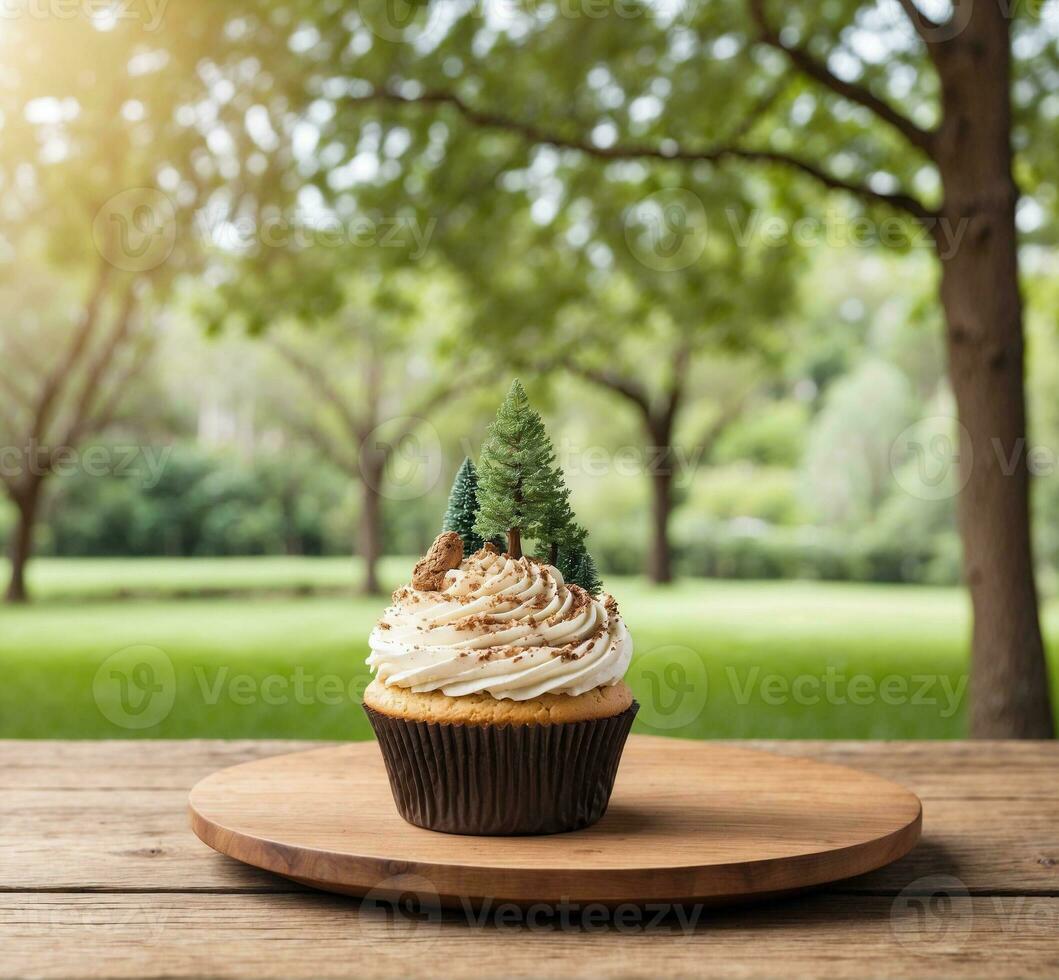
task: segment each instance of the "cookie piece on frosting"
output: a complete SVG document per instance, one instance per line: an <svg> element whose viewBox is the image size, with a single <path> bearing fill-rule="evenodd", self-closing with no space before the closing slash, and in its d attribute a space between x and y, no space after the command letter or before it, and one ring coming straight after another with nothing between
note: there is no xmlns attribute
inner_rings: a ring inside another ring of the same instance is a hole
<svg viewBox="0 0 1059 980"><path fill-rule="evenodd" d="M440 534L432 544L425 557L418 562L414 568L411 583L413 588L419 591L439 591L443 586L446 572L459 566L463 558L463 543L458 533L451 531Z"/></svg>

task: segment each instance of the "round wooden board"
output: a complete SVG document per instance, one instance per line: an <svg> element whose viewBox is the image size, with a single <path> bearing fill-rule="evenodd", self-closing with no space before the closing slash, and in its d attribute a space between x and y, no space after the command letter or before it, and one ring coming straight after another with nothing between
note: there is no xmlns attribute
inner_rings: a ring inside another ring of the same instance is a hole
<svg viewBox="0 0 1059 980"><path fill-rule="evenodd" d="M391 896L409 892L452 901L649 903L699 901L721 904L808 888L876 869L906 854L920 837L921 805L915 794L887 780L852 769L714 743L633 735L627 745L608 812L598 824L577 832L541 837L463 837L432 832L404 823L395 810L378 747L371 741L267 758L222 770L197 783L190 795L191 827L207 845L244 862L332 892Z"/></svg>

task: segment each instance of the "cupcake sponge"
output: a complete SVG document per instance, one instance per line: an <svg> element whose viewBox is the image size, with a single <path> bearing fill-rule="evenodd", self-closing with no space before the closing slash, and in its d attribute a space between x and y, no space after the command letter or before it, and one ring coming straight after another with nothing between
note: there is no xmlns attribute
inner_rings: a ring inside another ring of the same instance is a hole
<svg viewBox="0 0 1059 980"><path fill-rule="evenodd" d="M415 721L469 725L516 725L569 723L613 717L626 711L633 703L632 692L624 682L593 689L581 695L547 694L523 701L495 698L486 692L451 698L439 691L418 693L402 688L386 686L375 678L364 692L364 705L389 717Z"/></svg>

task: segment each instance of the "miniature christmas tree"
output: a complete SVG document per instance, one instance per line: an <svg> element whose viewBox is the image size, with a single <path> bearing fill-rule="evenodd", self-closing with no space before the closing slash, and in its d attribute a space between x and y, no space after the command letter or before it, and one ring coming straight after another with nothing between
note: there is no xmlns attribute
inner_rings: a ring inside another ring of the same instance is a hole
<svg viewBox="0 0 1059 980"><path fill-rule="evenodd" d="M578 530L573 512L569 503L570 492L566 485L562 470L557 466L553 473L554 493L547 503L538 533L539 543L547 547L547 561L554 566L558 559L560 544ZM580 529L583 536L584 531Z"/></svg>
<svg viewBox="0 0 1059 980"><path fill-rule="evenodd" d="M557 567L566 583L579 585L592 595L596 595L601 591L602 585L595 563L585 545L587 533L580 525L572 524L566 537L559 545Z"/></svg>
<svg viewBox="0 0 1059 980"><path fill-rule="evenodd" d="M441 531L454 531L460 535L464 546L464 554L468 555L482 547L484 542L474 527L479 512L478 495L478 478L476 469L470 458L465 458L458 471L451 489Z"/></svg>
<svg viewBox="0 0 1059 980"><path fill-rule="evenodd" d="M479 510L474 529L480 537L487 539L499 535L507 535L509 555L516 558L522 557L521 541L523 536L540 540L550 531L565 488L555 461L555 453L540 416L530 407L528 397L520 382L515 379L490 428L479 458Z"/></svg>

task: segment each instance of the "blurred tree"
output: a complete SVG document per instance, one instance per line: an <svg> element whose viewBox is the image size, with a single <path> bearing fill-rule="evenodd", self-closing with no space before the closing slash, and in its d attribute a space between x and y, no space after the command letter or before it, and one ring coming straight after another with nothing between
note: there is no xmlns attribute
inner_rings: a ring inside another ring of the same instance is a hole
<svg viewBox="0 0 1059 980"><path fill-rule="evenodd" d="M480 362L465 362L459 371L439 372L436 365L445 363L446 336L459 316L459 304L439 281L409 274L392 273L383 278L369 274L344 278L342 299L333 315L307 323L283 317L283 293L272 297L277 320L264 341L302 382L294 397L273 400L287 427L359 484L361 493L360 522L356 548L364 567L362 590L371 595L380 591L376 565L383 551L383 499L406 499L429 490L441 466L439 441L430 418L443 404L458 397L466 385L473 385ZM318 252L304 257L308 263L342 261L342 256ZM446 315L432 312L444 307ZM291 298L296 307L299 293Z"/></svg>
<svg viewBox="0 0 1059 980"><path fill-rule="evenodd" d="M17 513L10 545L11 572L6 594L7 601L17 603L27 601L25 571L33 549L34 530L40 514L47 480L58 471L79 471L80 451L87 440L114 423L129 381L138 374L151 347L151 335L144 325L140 307L144 291L128 278L111 292L111 278L119 278L108 263L99 260L86 305L78 313L76 295L64 287L57 296L54 282L34 275L35 267L0 266L0 302L10 313L0 340L0 443L5 457L0 466L0 479Z"/></svg>
<svg viewBox="0 0 1059 980"><path fill-rule="evenodd" d="M404 116L403 169L393 186L421 185L430 176L468 211L476 168L467 159L516 142L546 149L545 167L507 165L516 178L502 184L546 222L557 206L576 208L577 173L592 175L599 197L614 190L595 167L600 161L613 170L646 164L689 174L735 162L764 166L787 204L798 207L799 185L779 179L785 172L904 217L847 227L852 243L927 246L939 257L950 374L959 410L965 484L958 498L965 572L973 603L971 734L978 736L1050 736L1054 732L1030 544L1021 302L1019 292L1013 142L1022 148L1022 175L1032 183L1046 172L1039 129L1047 126L1058 60L1038 15L994 0L956 4L950 15L936 22L909 0L786 8L780 21L763 0L696 5L657 12L649 5L574 12L520 5L499 19L482 17L477 10L433 3L399 24L382 1L363 4L345 27L350 43L330 40L330 74L348 83L327 135L350 147L373 126L395 127L395 108L428 109L428 114ZM478 226L479 236L495 232L502 207ZM371 124L356 116L366 106L374 106ZM1038 204L1048 201L1051 185L1043 181Z"/></svg>
<svg viewBox="0 0 1059 980"><path fill-rule="evenodd" d="M781 21L759 0L677 6L629 3L572 10L526 3L483 15L476 5L436 2L396 14L389 0L364 0L355 7L247 0L236 5L188 4L177 25L147 30L132 17L6 19L2 39L5 220L42 236L67 269L84 269L93 218L102 215L104 251L124 270L144 272L143 256L171 242L166 274L194 255L202 238L253 219L259 239L271 206L322 204L342 221L361 214L439 223L429 246L458 268L477 269L476 256L515 256L501 276L475 278L484 323L541 330L593 283L614 274L618 251L637 254L653 281L681 334L713 318L688 318L713 256L683 266L696 224L730 188L735 205L724 220L741 250L774 237L761 212L803 214L810 185L847 194L885 219L842 223L849 243L931 248L939 259L949 365L965 438L960 455L968 479L959 497L965 571L974 607L971 731L976 735L1049 735L1053 729L1030 549L1021 313L1015 216L1020 181L1037 194L1027 220L1039 230L1056 196L1049 177L1057 48L1036 13L991 0L957 4L945 20L932 21L909 0L788 6ZM670 196L624 211L620 237L599 214L659 186ZM750 200L732 162L760 165L772 191ZM662 215L662 232L646 260L635 229L649 214ZM536 260L564 238L572 245L551 263ZM805 228L787 224L779 236L804 242ZM319 301L313 280L301 282L305 305ZM686 282L687 305L662 295ZM156 193L119 198L114 191L139 188ZM174 225L182 232L172 241L158 231Z"/></svg>
<svg viewBox="0 0 1059 980"><path fill-rule="evenodd" d="M205 237L202 210L209 202L225 213L283 199L285 189L275 176L291 157L282 147L267 158L250 135L253 106L277 93L266 73L254 71L249 40L230 28L230 14L214 4L197 3L181 8L179 25L164 25L164 8L136 1L118 8L79 9L64 17L45 11L4 18L0 37L0 114L4 147L0 159L0 278L16 287L30 271L45 278L35 298L23 294L3 335L3 371L6 379L5 444L26 462L18 476L4 481L20 517L11 544L12 575L7 598L25 600L24 566L31 555L42 490L63 460L113 419L128 383L137 373L154 339L153 319L179 273L195 267ZM253 38L253 56L261 57L271 44L286 45L286 32ZM61 292L62 304L48 300L46 290Z"/></svg>
<svg viewBox="0 0 1059 980"><path fill-rule="evenodd" d="M914 403L907 379L895 367L883 361L866 359L854 370L831 385L825 395L823 408L814 419L804 460L807 503L826 524L833 524L849 532L870 522L893 489L891 454L895 439L913 420Z"/></svg>

